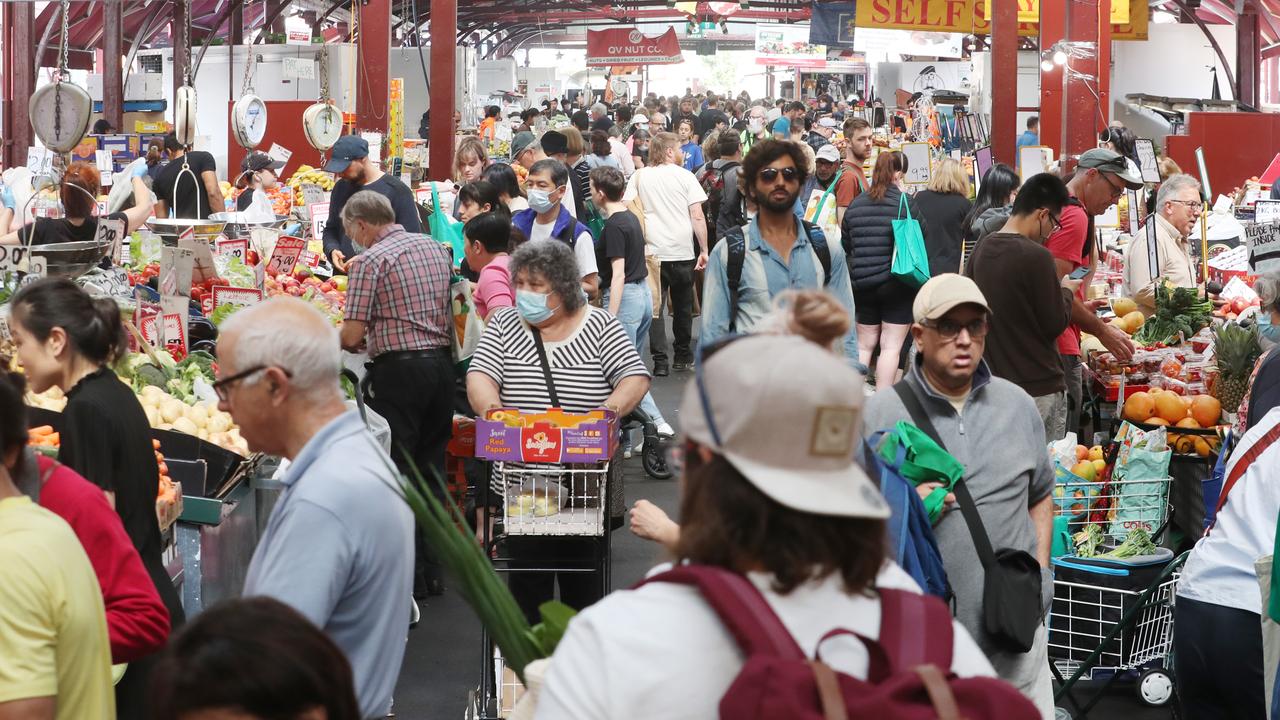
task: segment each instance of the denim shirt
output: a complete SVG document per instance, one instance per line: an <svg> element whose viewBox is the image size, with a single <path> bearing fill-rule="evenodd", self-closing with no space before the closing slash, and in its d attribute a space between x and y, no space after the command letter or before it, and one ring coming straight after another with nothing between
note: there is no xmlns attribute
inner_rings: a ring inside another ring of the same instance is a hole
<svg viewBox="0 0 1280 720"><path fill-rule="evenodd" d="M740 287L736 332L749 333L773 308L773 299L784 290L824 289L824 269L798 219L797 236L790 254L790 264L761 238L757 218L752 218L745 227L747 251L744 258ZM706 270L702 306L702 323L700 343L705 345L728 333L730 321L730 301L727 274L727 242L719 242L710 254ZM854 303L845 257L838 243L833 246L828 242L831 261L831 284L825 288L850 313L850 329L843 342L847 358L854 367L866 371L858 361L858 350L855 327L853 323ZM814 227L812 232L826 239L820 228Z"/></svg>

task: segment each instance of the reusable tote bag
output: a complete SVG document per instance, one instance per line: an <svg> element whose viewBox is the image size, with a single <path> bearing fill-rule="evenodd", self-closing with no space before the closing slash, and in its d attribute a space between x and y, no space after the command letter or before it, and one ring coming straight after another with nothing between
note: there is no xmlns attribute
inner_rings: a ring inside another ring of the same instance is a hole
<svg viewBox="0 0 1280 720"><path fill-rule="evenodd" d="M453 263L456 268L462 262L464 246L463 231L464 223L453 218L441 206L435 183L430 183L432 200L434 210L428 218L428 224L431 237L437 241L451 248L453 255Z"/></svg>
<svg viewBox="0 0 1280 720"><path fill-rule="evenodd" d="M906 193L901 193L898 218L892 221L894 241L894 249L891 268L891 275L910 286L918 288L930 279L930 274L927 252L919 222L912 217Z"/></svg>
<svg viewBox="0 0 1280 720"><path fill-rule="evenodd" d="M838 220L837 202L826 203L828 199L839 182L844 171L842 166L825 190L821 191L815 188L809 197L804 215L804 219L819 226L828 239L840 237L841 232Z"/></svg>

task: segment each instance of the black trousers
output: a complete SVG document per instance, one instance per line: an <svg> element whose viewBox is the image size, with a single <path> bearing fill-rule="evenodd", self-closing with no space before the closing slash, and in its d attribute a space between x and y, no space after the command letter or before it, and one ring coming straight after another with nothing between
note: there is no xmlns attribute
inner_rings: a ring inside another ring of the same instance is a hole
<svg viewBox="0 0 1280 720"><path fill-rule="evenodd" d="M673 308L672 331L674 338L674 363L693 362L692 332L695 260L682 261L661 261L660 298L665 298L669 292ZM662 317L666 311L666 300L659 300L659 316L652 325L650 332L650 348L654 362L669 362L668 341Z"/></svg>
<svg viewBox="0 0 1280 720"><path fill-rule="evenodd" d="M1175 674L1182 717L1198 720L1258 719L1267 717L1263 668L1264 659L1259 615L1248 611L1177 597L1175 606L1174 639Z"/></svg>
<svg viewBox="0 0 1280 720"><path fill-rule="evenodd" d="M368 406L388 421L392 436L392 459L400 472L412 479L414 465L426 482L427 488L439 498L444 498L443 489L432 475L444 481L446 447L451 435L454 410L455 376L453 360L447 351L437 356L379 361L370 364L366 398ZM417 585L432 579L440 579L441 569L422 538L421 530L416 531L417 556L415 564Z"/></svg>
<svg viewBox="0 0 1280 720"><path fill-rule="evenodd" d="M558 581L560 601L579 611L601 599L600 575L593 572L566 572L567 569L586 570L594 568L597 554L602 551L603 539L591 537L511 537L504 541L505 551L510 558L508 565L513 572L508 574L509 589L531 625L540 622L539 604L555 599L555 589ZM534 569L557 568L548 572Z"/></svg>

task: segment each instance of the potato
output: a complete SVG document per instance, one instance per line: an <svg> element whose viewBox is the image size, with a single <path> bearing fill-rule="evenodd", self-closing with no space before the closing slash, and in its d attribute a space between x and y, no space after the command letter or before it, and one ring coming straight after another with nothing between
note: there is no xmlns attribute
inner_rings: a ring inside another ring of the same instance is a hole
<svg viewBox="0 0 1280 720"><path fill-rule="evenodd" d="M173 423L173 429L178 432L191 435L198 435L199 430L192 421L184 416L180 416Z"/></svg>
<svg viewBox="0 0 1280 720"><path fill-rule="evenodd" d="M173 398L169 398L163 402L160 408L161 416L164 422L174 424L181 418L185 419L185 410L187 406L179 400Z"/></svg>
<svg viewBox="0 0 1280 720"><path fill-rule="evenodd" d="M195 424L199 428L205 428L209 420L209 413L208 408L204 405L191 406L186 409L185 416Z"/></svg>
<svg viewBox="0 0 1280 720"><path fill-rule="evenodd" d="M231 429L233 423L229 414L219 411L214 411L210 413L206 426L211 433L222 433Z"/></svg>

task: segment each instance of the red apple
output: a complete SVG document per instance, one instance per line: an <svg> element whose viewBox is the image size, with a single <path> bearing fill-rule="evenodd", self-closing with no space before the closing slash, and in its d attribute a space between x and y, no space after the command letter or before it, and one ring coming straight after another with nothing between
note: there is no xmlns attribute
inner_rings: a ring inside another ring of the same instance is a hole
<svg viewBox="0 0 1280 720"><path fill-rule="evenodd" d="M286 288L286 293L291 296L298 297L302 295L302 290L298 285L294 285Z"/></svg>

